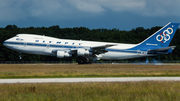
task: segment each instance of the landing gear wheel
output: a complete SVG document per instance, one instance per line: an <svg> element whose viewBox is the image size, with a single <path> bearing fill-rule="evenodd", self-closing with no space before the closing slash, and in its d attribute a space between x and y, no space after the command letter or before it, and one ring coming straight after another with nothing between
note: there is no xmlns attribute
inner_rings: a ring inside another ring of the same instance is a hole
<svg viewBox="0 0 180 101"><path fill-rule="evenodd" d="M88 58L82 57L77 57L79 58L75 61L79 63L77 64L91 64L92 63Z"/></svg>

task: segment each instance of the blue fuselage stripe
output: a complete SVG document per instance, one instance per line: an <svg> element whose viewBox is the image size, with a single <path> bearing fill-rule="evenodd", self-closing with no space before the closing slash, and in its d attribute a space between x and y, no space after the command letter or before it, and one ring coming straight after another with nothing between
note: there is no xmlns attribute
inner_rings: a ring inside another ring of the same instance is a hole
<svg viewBox="0 0 180 101"><path fill-rule="evenodd" d="M43 43L45 44L35 43L30 43L16 42L3 42L3 44L19 45L23 46L22 45L30 46L43 47L58 48L72 48L70 49L75 48L84 48L88 46L77 46L63 45L53 45L47 44ZM114 49L110 49L106 48L106 50L110 52L110 51L113 52L124 52L133 53L137 53L137 50L124 50Z"/></svg>

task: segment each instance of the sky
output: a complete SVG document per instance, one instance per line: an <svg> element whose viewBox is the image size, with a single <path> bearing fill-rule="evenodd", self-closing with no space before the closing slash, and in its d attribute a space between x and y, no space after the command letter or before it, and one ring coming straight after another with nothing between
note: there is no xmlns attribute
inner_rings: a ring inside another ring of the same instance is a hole
<svg viewBox="0 0 180 101"><path fill-rule="evenodd" d="M31 27L49 27L55 25L59 25L60 28L84 27L91 29L95 29L102 28L111 29L115 28L121 30L130 30L134 28L140 27L149 28L157 26L163 26L170 22L175 22L180 23L180 0L0 0L0 27L4 28L8 25L15 25L22 28Z"/></svg>

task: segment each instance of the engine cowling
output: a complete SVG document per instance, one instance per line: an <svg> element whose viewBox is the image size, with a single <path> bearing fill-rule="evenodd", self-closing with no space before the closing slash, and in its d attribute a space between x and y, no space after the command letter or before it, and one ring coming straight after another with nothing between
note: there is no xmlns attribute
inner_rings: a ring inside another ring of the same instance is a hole
<svg viewBox="0 0 180 101"><path fill-rule="evenodd" d="M57 51L57 58L58 58L71 57L72 55L64 51Z"/></svg>
<svg viewBox="0 0 180 101"><path fill-rule="evenodd" d="M57 51L57 58L64 58L64 53L66 52L62 51Z"/></svg>
<svg viewBox="0 0 180 101"><path fill-rule="evenodd" d="M85 49L81 49L81 48L77 50L77 55L80 56L89 55L91 53L87 50Z"/></svg>

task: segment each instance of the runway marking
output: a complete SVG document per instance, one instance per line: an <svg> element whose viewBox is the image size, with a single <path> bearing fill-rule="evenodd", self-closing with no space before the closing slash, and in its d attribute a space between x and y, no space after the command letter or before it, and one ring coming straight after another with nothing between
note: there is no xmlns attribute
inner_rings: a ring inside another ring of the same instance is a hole
<svg viewBox="0 0 180 101"><path fill-rule="evenodd" d="M49 78L33 79L0 79L0 83L70 83L85 82L127 82L142 81L180 81L180 77L108 77L104 78L104 77L102 78Z"/></svg>

